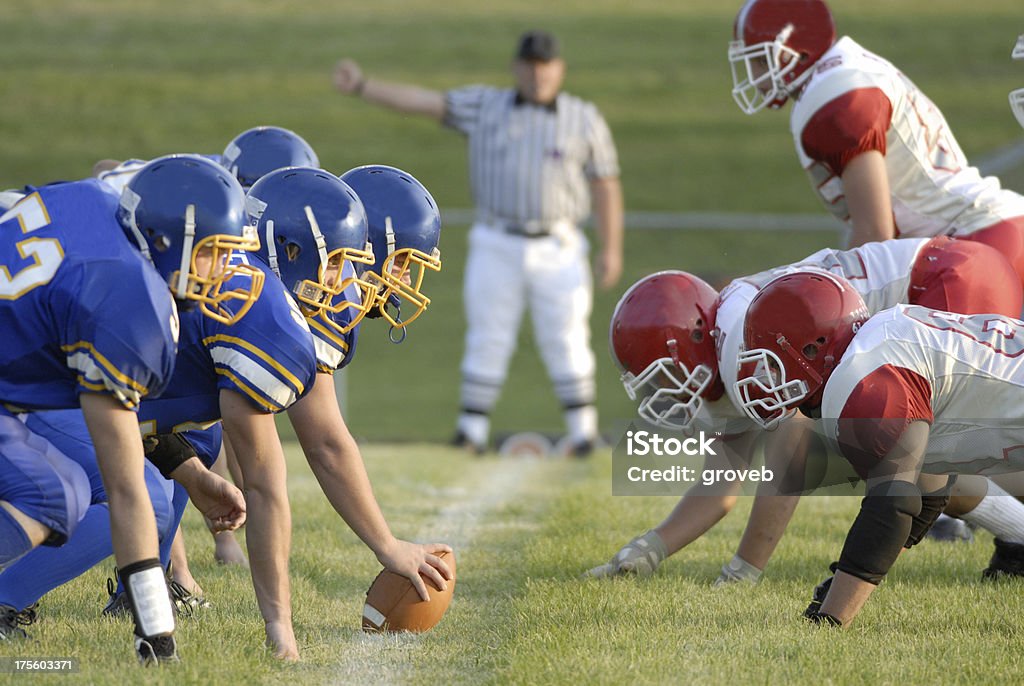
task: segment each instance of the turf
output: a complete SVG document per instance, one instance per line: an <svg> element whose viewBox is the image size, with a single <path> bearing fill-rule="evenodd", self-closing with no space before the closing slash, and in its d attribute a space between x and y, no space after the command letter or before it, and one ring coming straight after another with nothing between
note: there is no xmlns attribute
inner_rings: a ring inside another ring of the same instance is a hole
<svg viewBox="0 0 1024 686"><path fill-rule="evenodd" d="M601 452L591 461L524 461L471 458L443 448L412 444L368 447L365 453L378 496L396 534L420 540L447 540L456 548L460 572L453 604L440 625L424 636L372 637L358 630L363 595L378 567L370 552L343 526L318 489L296 446L289 446L290 497L296 516L291 566L295 625L304 661L295 665L278 664L262 648L262 626L247 573L215 564L210 539L194 509L185 515L192 568L215 607L179 624L182 665L145 674L146 682L175 684L238 683L622 683L1005 683L1021 671L1020 641L1024 635L1024 599L1021 582L983 583L979 575L991 552L991 536L980 534L973 544L926 542L903 557L854 625L846 631L811 628L798 618L814 585L823 578L859 505L857 497L805 497L760 586L713 589L710 584L737 544L750 504L746 497L712 533L669 560L651 580L579 581L576 575L610 557L629 538L657 522L671 508L672 498L610 496L610 455ZM99 618L109 562L44 598L32 643L0 643L0 657L75 657L80 666L76 682L119 685L133 669L128 624ZM40 681L66 683L67 675L53 675Z"/></svg>

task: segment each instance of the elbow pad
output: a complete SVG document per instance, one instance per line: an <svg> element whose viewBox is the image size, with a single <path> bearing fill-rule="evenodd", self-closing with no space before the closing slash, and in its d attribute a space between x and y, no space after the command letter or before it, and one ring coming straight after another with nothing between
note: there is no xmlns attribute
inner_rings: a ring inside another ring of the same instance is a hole
<svg viewBox="0 0 1024 686"><path fill-rule="evenodd" d="M838 564L838 569L875 585L879 584L897 558L904 543L908 541L915 518L922 512L922 493L916 485L905 481L890 481L873 486L862 501L861 509L847 536Z"/></svg>

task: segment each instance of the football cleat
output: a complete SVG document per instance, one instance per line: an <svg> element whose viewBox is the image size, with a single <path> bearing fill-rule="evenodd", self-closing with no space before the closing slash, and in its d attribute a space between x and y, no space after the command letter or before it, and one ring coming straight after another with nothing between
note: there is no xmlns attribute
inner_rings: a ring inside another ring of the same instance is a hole
<svg viewBox="0 0 1024 686"><path fill-rule="evenodd" d="M117 568L115 566L113 579L108 577L106 584L108 595L108 601L102 612L102 616L115 617L131 617L131 611L130 604L126 593L122 590L118 591L119 575Z"/></svg>
<svg viewBox="0 0 1024 686"><path fill-rule="evenodd" d="M159 636L148 638L135 636L135 652L142 666L158 666L163 663L172 663L181 662L176 650L176 643L173 636Z"/></svg>
<svg viewBox="0 0 1024 686"><path fill-rule="evenodd" d="M642 578L652 576L660 564L668 555L666 547L658 534L651 530L644 534L636 537L624 546L608 563L595 567L583 574L581 578L602 578L634 575Z"/></svg>
<svg viewBox="0 0 1024 686"><path fill-rule="evenodd" d="M172 579L170 565L167 574L167 581L173 606L178 617L191 617L195 615L197 610L212 608L211 604L204 596L195 594L177 582ZM116 617L131 617L131 607L126 593L122 590L118 591L119 575L115 567L113 579L108 577L107 582L108 602L101 613L105 616Z"/></svg>
<svg viewBox="0 0 1024 686"><path fill-rule="evenodd" d="M29 625L35 622L37 604L34 604L23 610L19 611L12 607L7 605L0 605L0 641L29 638L28 634L20 627Z"/></svg>
<svg viewBox="0 0 1024 686"><path fill-rule="evenodd" d="M211 603L204 596L195 594L173 579L168 578L168 584L173 604L175 608L177 616L181 617L188 616L190 617L195 615L197 610L204 610L212 607Z"/></svg>
<svg viewBox="0 0 1024 686"><path fill-rule="evenodd" d="M994 540L995 550L990 560L989 565L983 572L983 580L995 580L1012 577L1024 577L1024 544L1008 542L998 538Z"/></svg>
<svg viewBox="0 0 1024 686"><path fill-rule="evenodd" d="M486 446L478 444L472 441L464 432L457 430L450 443L453 447L464 449L472 455L478 457L484 455L487 450Z"/></svg>

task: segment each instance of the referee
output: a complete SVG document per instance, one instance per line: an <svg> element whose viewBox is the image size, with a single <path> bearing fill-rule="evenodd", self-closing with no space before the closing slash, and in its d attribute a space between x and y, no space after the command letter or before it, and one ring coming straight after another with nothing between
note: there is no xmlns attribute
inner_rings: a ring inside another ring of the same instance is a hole
<svg viewBox="0 0 1024 686"><path fill-rule="evenodd" d="M546 31L529 31L520 37L512 66L516 88L501 89L477 84L443 92L367 77L355 61L344 58L335 68L334 81L337 90L401 112L429 116L467 137L471 188L477 215L470 232L464 291L467 330L462 364L461 407L454 441L479 454L487 448L491 413L503 385L525 307L529 304L536 341L557 395L564 408L570 453L583 457L591 452L598 437L594 378L595 360L590 344L589 318L592 302L592 279L587 257L589 247L580 225L593 210L600 245L593 266L603 290L616 285L622 270L623 206L617 155L608 126L594 105L560 90L566 69L555 37Z"/></svg>

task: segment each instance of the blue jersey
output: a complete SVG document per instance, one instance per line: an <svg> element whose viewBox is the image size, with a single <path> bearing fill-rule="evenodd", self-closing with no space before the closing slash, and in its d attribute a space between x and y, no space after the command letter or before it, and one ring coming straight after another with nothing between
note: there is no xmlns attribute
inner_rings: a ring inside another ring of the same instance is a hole
<svg viewBox="0 0 1024 686"><path fill-rule="evenodd" d="M95 179L26 189L27 196L0 217L0 403L21 410L76 408L80 392L110 393L128 408L135 409L143 396L158 394L170 379L174 364L178 325L176 310L168 288L152 266L127 239L115 217L119 198Z"/></svg>
<svg viewBox="0 0 1024 686"><path fill-rule="evenodd" d="M201 428L221 419L219 396L222 388L237 392L260 410L270 413L285 409L305 394L312 385L316 372L316 359L311 336L305 320L280 280L256 260L250 260L266 272L264 285L259 297L248 312L235 324L227 325L205 316L197 308L181 312L181 337L174 375L160 398L144 402L139 410L143 433L163 433ZM248 286L248 276L238 275L226 283L225 290Z"/></svg>

